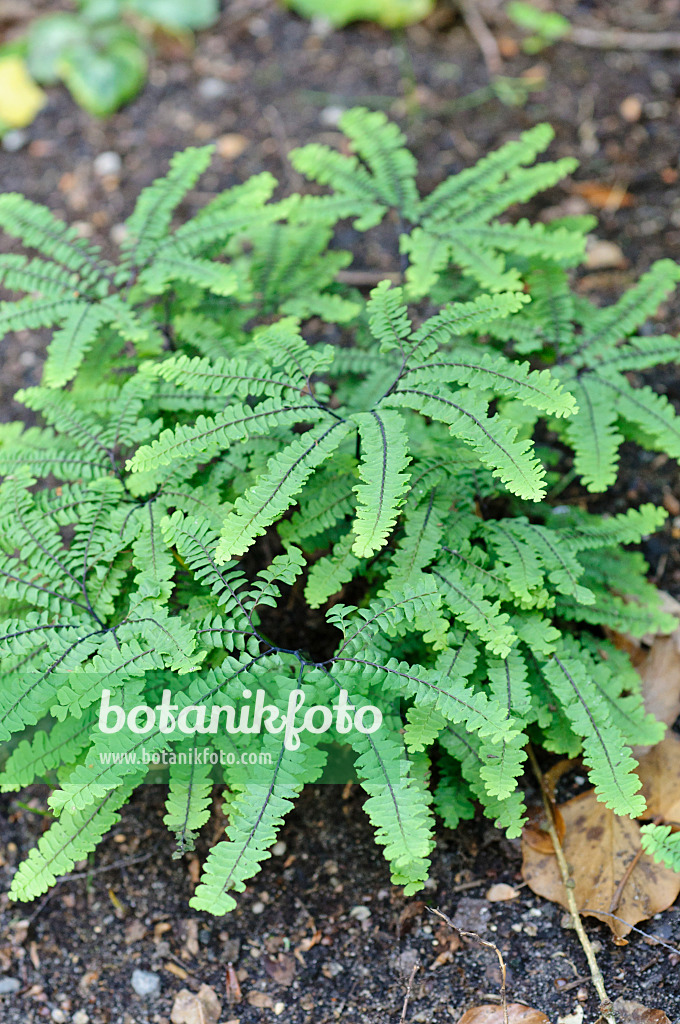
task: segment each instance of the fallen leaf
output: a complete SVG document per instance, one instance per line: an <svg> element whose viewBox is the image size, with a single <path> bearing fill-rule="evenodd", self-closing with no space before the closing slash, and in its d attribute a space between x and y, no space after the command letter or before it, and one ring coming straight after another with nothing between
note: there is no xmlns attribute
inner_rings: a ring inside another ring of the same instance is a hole
<svg viewBox="0 0 680 1024"><path fill-rule="evenodd" d="M504 1014L502 1005L484 1004L468 1009L457 1024L504 1024ZM507 1004L507 1015L509 1024L549 1024L549 1018L540 1011L518 1003Z"/></svg>
<svg viewBox="0 0 680 1024"><path fill-rule="evenodd" d="M528 821L523 831L523 840L539 852L550 854L554 853L552 840L548 831L548 823L543 805L529 807L528 812ZM558 783L562 776L573 767L580 763L578 759L562 759L550 768L543 776L544 791L552 807L553 818L559 841L563 840L565 832L565 826L560 809L555 800L555 791Z"/></svg>
<svg viewBox="0 0 680 1024"><path fill-rule="evenodd" d="M498 902L510 900L516 898L519 894L518 890L506 883L498 883L491 886L487 891L485 895L486 900L490 902Z"/></svg>
<svg viewBox="0 0 680 1024"><path fill-rule="evenodd" d="M647 854L640 855L640 827L637 822L627 817L618 816L598 801L592 790L568 801L560 807L567 828L562 845L567 862L572 869L576 904L581 913L603 920L617 937L624 937L638 921L649 918L670 906L680 891L680 874L654 862ZM568 909L564 886L555 854L538 852L522 840L523 860L522 875L532 891ZM612 918L609 914L616 914L622 921Z"/></svg>
<svg viewBox="0 0 680 1024"><path fill-rule="evenodd" d="M246 997L248 1004L257 1008L270 1009L274 1008L274 1001L271 996L266 993L255 990L251 990Z"/></svg>
<svg viewBox="0 0 680 1024"><path fill-rule="evenodd" d="M294 958L285 954L281 954L275 959L265 958L264 963L265 973L274 980L276 984L286 987L292 983L296 973L296 963Z"/></svg>
<svg viewBox="0 0 680 1024"><path fill-rule="evenodd" d="M401 912L398 919L396 929L398 937L402 937L411 931L415 918L422 916L425 908L425 903L421 900L414 900L406 905Z"/></svg>
<svg viewBox="0 0 680 1024"><path fill-rule="evenodd" d="M238 1004L242 999L242 994L238 976L231 962L227 964L226 973L226 990L227 1000L230 1005Z"/></svg>
<svg viewBox="0 0 680 1024"><path fill-rule="evenodd" d="M571 188L580 195L594 208L613 211L623 207L629 207L633 205L635 199L620 185L609 185L594 180L571 183Z"/></svg>
<svg viewBox="0 0 680 1024"><path fill-rule="evenodd" d="M11 54L0 59L0 130L10 128L22 128L31 123L46 101L46 94L35 83L29 74L24 60L16 54Z"/></svg>
<svg viewBox="0 0 680 1024"><path fill-rule="evenodd" d="M614 1002L615 1017L619 1024L670 1024L669 1017L660 1009L649 1009L639 1002L618 997Z"/></svg>
<svg viewBox="0 0 680 1024"><path fill-rule="evenodd" d="M303 953L310 950L323 939L323 933L317 929L312 935L302 939L296 947L296 953L299 952Z"/></svg>
<svg viewBox="0 0 680 1024"><path fill-rule="evenodd" d="M171 1013L172 1024L217 1024L221 1011L221 1004L214 989L204 984L197 993L192 992L187 989L182 989L175 998Z"/></svg>
<svg viewBox="0 0 680 1024"><path fill-rule="evenodd" d="M131 944L140 941L146 936L148 930L141 920L137 919L133 919L125 928L125 944Z"/></svg>
<svg viewBox="0 0 680 1024"><path fill-rule="evenodd" d="M642 792L647 802L646 818L660 818L669 823L680 823L680 736L670 731L664 740L641 757L637 771L642 783Z"/></svg>
<svg viewBox="0 0 680 1024"><path fill-rule="evenodd" d="M680 713L680 627L669 636L659 636L654 639L650 648L643 660L636 666L643 682L643 697L646 710L668 725L672 725Z"/></svg>

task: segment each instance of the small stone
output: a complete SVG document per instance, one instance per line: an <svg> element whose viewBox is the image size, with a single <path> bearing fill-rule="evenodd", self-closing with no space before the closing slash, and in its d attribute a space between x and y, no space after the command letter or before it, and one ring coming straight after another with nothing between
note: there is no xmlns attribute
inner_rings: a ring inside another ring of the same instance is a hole
<svg viewBox="0 0 680 1024"><path fill-rule="evenodd" d="M5 976L0 976L0 995L5 995L13 993L17 991L21 988L21 982L16 978Z"/></svg>
<svg viewBox="0 0 680 1024"><path fill-rule="evenodd" d="M276 1016L280 1015L284 1012L285 1008L285 1004L280 1001L274 1004L273 1011Z"/></svg>
<svg viewBox="0 0 680 1024"><path fill-rule="evenodd" d="M218 155L225 159L232 160L237 158L244 152L250 142L244 135L236 133L228 133L221 136L217 139L216 147Z"/></svg>
<svg viewBox="0 0 680 1024"><path fill-rule="evenodd" d="M151 998L157 996L160 990L160 979L158 975L153 972L137 969L135 969L132 974L131 984L136 994L144 998Z"/></svg>
<svg viewBox="0 0 680 1024"><path fill-rule="evenodd" d="M51 1020L55 1022L55 1024L65 1024L67 1019L66 1015L63 1010L56 1008L51 1011Z"/></svg>
<svg viewBox="0 0 680 1024"><path fill-rule="evenodd" d="M322 39L328 36L333 32L334 28L332 21L328 18L323 16L316 16L311 19L309 28L310 30L310 34Z"/></svg>
<svg viewBox="0 0 680 1024"><path fill-rule="evenodd" d="M283 841L277 841L272 848L272 855L279 857L284 855L287 848L287 844Z"/></svg>
<svg viewBox="0 0 680 1024"><path fill-rule="evenodd" d="M486 900L490 902L497 902L510 900L516 898L519 894L518 890L506 883L498 883L491 886L487 891L485 895Z"/></svg>
<svg viewBox="0 0 680 1024"><path fill-rule="evenodd" d="M219 99L225 97L231 90L229 84L218 78L210 77L201 80L198 86L198 92L200 97L204 100L209 101Z"/></svg>
<svg viewBox="0 0 680 1024"><path fill-rule="evenodd" d="M253 914L258 915L262 914L265 909L265 904L260 900L254 902L251 909Z"/></svg>
<svg viewBox="0 0 680 1024"><path fill-rule="evenodd" d="M345 110L342 106L332 105L322 109L320 116L320 120L323 125L330 127L337 127L339 121Z"/></svg>
<svg viewBox="0 0 680 1024"><path fill-rule="evenodd" d="M369 907L363 905L359 905L352 908L349 913L349 916L360 921L367 920L371 915L371 911Z"/></svg>
<svg viewBox="0 0 680 1024"><path fill-rule="evenodd" d="M112 241L116 244L119 245L128 237L128 227L123 223L117 223L112 226L109 233Z"/></svg>
<svg viewBox="0 0 680 1024"><path fill-rule="evenodd" d="M15 152L21 149L28 142L28 135L25 131L18 130L7 131L2 140L2 145L6 152Z"/></svg>
<svg viewBox="0 0 680 1024"><path fill-rule="evenodd" d="M629 123L637 122L640 118L642 114L642 104L639 98L634 95L630 95L621 102L619 109L622 117Z"/></svg>
<svg viewBox="0 0 680 1024"><path fill-rule="evenodd" d="M616 243L606 240L599 240L595 239L588 245L586 257L586 266L590 269L621 268L622 269L628 267L628 262L621 249Z"/></svg>
<svg viewBox="0 0 680 1024"><path fill-rule="evenodd" d="M89 1024L90 1018L86 1011L81 1009L75 1012L71 1018L72 1024Z"/></svg>
<svg viewBox="0 0 680 1024"><path fill-rule="evenodd" d="M110 176L119 176L122 166L122 161L120 155L113 151L106 151L99 154L93 161L93 167L96 174L101 177Z"/></svg>

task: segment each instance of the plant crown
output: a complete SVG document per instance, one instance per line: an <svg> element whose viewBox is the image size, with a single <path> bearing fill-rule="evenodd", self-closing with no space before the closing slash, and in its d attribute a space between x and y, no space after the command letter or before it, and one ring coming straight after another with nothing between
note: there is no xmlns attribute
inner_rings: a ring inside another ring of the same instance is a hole
<svg viewBox="0 0 680 1024"><path fill-rule="evenodd" d="M335 743L351 749L367 810L396 882L414 893L426 880L437 814L452 828L478 804L509 836L518 836L526 815L520 781L529 741L569 758L581 754L600 800L620 815L645 816L631 745L657 743L665 728L643 709L639 676L604 630L642 635L671 626L635 545L662 525L666 513L650 504L604 517L550 499L571 472L593 493L613 485L622 440L679 456L680 422L668 400L629 375L678 358L680 341L647 331L646 322L680 277L676 264L659 261L618 302L600 309L569 287L570 270L581 261L591 218L568 218L548 224L499 220L508 208L553 185L574 168L574 161L535 162L553 134L541 124L420 196L415 163L398 128L379 113L353 108L342 117L351 155L315 143L292 152L292 166L314 184L307 194L273 200L276 181L265 172L216 196L195 216L174 227L172 215L210 161L210 146L175 154L167 175L141 192L116 264L45 209L14 193L0 197L0 225L37 254L0 256L0 282L28 295L0 305L0 331L53 328L42 383L17 395L42 425L0 425L0 654L0 738L9 752L0 780L6 792L45 778L57 784L48 802L56 818L15 874L12 897L33 899L93 849L150 769L131 756L139 749L268 752L268 763L224 766L226 837L210 851L190 905L221 915L257 870L301 787L320 778ZM280 709L300 687L309 703L330 706L344 689L355 707L381 706L385 725L375 733L307 734L298 749L287 749L280 736L105 734L98 729L97 697L105 687L123 709L156 705L165 689L178 707L240 706L258 688ZM213 769L178 758L170 771L165 821L185 852L210 814ZM367 298L342 282L353 256L333 242L337 224L350 221L357 233L377 230L401 252L400 284L382 279ZM658 856L677 861L677 837L652 828L645 840Z"/></svg>

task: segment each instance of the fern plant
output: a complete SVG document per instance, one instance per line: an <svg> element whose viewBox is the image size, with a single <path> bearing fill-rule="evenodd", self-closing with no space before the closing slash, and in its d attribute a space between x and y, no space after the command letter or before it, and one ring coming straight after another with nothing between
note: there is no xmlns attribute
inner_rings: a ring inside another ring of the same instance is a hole
<svg viewBox="0 0 680 1024"><path fill-rule="evenodd" d="M209 162L210 148L186 150L137 201L117 265L45 210L14 194L0 197L0 224L37 254L0 256L3 285L29 294L0 305L2 331L54 327L41 385L17 394L42 424L0 426L0 652L0 736L7 753L0 784L9 793L42 778L56 785L48 801L55 820L14 876L12 898L32 900L97 845L137 786L168 768L167 822L181 857L209 816L212 786L224 785L227 836L210 851L191 906L226 913L267 854L282 821L304 783L327 777L339 747L349 750L394 881L413 893L426 880L437 814L452 828L480 804L497 825L518 836L526 816L520 783L529 739L553 753L582 756L601 801L620 814L645 815L631 746L658 742L665 728L644 712L639 677L604 628L642 635L669 626L635 545L662 525L666 512L651 505L603 517L549 499L569 471L594 490L611 484L621 437L672 451L679 424L668 402L625 375L676 356L674 339L633 335L679 276L671 263L658 264L619 303L600 311L569 292L567 270L583 255L587 218L548 226L498 221L504 208L555 182L572 164L533 162L551 134L541 125L421 197L404 138L382 115L355 109L343 119L355 156L312 145L292 154L295 167L332 191L272 201L275 180L263 174L214 198L195 218L173 227L174 210ZM387 220L404 261L403 287L382 280L367 298L337 282L351 256L333 245L340 218L364 232ZM304 626L309 609L322 609L327 625L321 640ZM297 629L283 628L283 605L294 610Z"/></svg>

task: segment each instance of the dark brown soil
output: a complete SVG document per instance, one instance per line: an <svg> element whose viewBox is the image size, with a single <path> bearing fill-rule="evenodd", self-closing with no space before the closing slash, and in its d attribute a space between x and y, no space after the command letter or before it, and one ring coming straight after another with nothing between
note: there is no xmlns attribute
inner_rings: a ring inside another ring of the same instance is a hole
<svg viewBox="0 0 680 1024"><path fill-rule="evenodd" d="M19 979L20 991L0 997L0 1021L28 1024L44 1020L121 1024L167 1021L177 991L211 984L224 1004L220 1021L398 1022L407 979L415 962L423 965L414 984L407 1020L433 1023L456 1020L473 1003L498 1000L500 975L494 953L466 944L431 970L448 936L425 910L396 927L405 905L421 900L454 916L457 924L499 944L507 961L509 996L544 1010L553 1021L583 1005L586 1020L595 1020L597 1009L583 953L560 908L535 898L526 888L510 903L488 903L483 896L492 882L520 883L518 848L481 821L442 835L433 859L433 884L411 901L393 889L356 793L329 786L306 790L282 832L282 844L226 919L190 912L192 856L173 862L162 820L162 797L152 786L140 789L118 828L92 859L92 874L63 882L46 902L16 908L0 895L0 974ZM546 83L521 106L510 107L484 93L489 80L481 56L465 27L445 8L425 25L394 34L367 24L327 35L266 0L229 2L217 28L200 36L194 54L162 53L152 63L150 83L137 101L105 123L94 122L57 89L17 151L1 153L3 186L48 205L110 247L140 188L161 173L174 150L218 138L221 151L186 210L257 171L270 169L287 189L301 185L285 160L289 148L312 139L335 140L338 110L360 102L383 107L401 122L420 161L425 189L540 119L553 123L557 133L551 155L576 155L582 163L575 179L625 188L631 204L600 211L599 238L618 243L628 265L588 269L581 288L607 302L660 255L680 259L680 65L674 53L587 50L562 43L532 58L517 52L504 60L507 76L543 73ZM588 921L609 992L663 1008L672 1020L680 1018L679 956L636 935L626 947L614 946L604 926ZM627 0L618 4L561 0L554 5L579 25L613 24L650 30L680 27L678 0ZM629 450L614 501L663 500L675 516L680 492L677 465L669 460L644 458ZM28 333L0 342L0 422L22 412L10 399L18 387L37 383L46 338ZM6 883L46 823L44 817L3 796L0 826L0 867ZM647 553L660 583L676 591L680 582L677 529L648 544ZM532 205L533 215L549 205L571 213L591 209L568 182ZM680 913L676 907L645 925L646 932L680 946ZM159 973L160 994L145 1001L134 993L130 980L135 967ZM356 266L392 269L394 255L375 244L359 252ZM653 376L654 385L680 401L679 373L668 367ZM226 1004L226 966L230 960L239 973L243 1001ZM100 174L94 160L107 151L121 156L120 173ZM676 299L661 314L669 331L680 324L680 304ZM206 838L216 840L223 824L217 807ZM23 796L37 811L44 807L44 791ZM499 27L507 54L514 34Z"/></svg>

